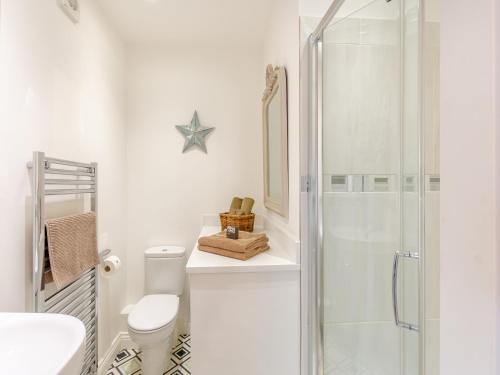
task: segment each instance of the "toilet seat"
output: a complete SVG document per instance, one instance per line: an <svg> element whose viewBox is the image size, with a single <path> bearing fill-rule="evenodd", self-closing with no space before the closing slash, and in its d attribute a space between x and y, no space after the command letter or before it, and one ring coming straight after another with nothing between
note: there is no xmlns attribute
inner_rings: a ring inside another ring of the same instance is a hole
<svg viewBox="0 0 500 375"><path fill-rule="evenodd" d="M179 299L177 295L158 294L154 295L145 295L134 307L128 317L128 323L129 329L139 333L153 332L161 330L168 327L170 323L174 323L177 314L179 303Z"/></svg>

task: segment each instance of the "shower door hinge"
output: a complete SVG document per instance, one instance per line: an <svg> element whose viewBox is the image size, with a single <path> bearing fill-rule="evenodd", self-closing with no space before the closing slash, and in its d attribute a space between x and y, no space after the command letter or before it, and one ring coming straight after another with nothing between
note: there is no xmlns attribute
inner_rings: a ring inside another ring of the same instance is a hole
<svg viewBox="0 0 500 375"><path fill-rule="evenodd" d="M310 176L301 176L301 192L309 192L310 190Z"/></svg>

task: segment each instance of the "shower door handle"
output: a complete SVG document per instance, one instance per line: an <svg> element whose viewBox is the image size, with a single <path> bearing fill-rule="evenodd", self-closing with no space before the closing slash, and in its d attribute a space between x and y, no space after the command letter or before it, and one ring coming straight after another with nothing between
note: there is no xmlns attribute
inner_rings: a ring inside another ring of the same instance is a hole
<svg viewBox="0 0 500 375"><path fill-rule="evenodd" d="M403 328L412 331L418 331L419 329L418 325L414 325L400 320L399 313L398 290L398 284L399 264L400 258L416 260L420 259L418 253L405 252L401 252L397 251L394 255L393 263L392 276L392 299L393 307L394 321L397 327Z"/></svg>

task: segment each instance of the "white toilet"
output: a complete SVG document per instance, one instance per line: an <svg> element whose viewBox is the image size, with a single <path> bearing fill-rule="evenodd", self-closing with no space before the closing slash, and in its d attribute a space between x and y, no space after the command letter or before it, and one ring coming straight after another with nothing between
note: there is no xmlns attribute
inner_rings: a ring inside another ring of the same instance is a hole
<svg viewBox="0 0 500 375"><path fill-rule="evenodd" d="M170 336L174 330L179 304L179 296L183 293L185 276L185 248L176 246L160 246L147 249L144 253L145 269L145 295L132 309L128 317L128 329L130 337L142 349L142 375L162 375L166 364L167 355L170 351Z"/></svg>

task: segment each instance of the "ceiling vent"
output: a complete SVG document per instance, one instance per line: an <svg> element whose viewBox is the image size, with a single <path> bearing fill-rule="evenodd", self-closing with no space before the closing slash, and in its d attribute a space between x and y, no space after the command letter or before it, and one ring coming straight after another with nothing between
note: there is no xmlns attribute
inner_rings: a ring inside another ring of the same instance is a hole
<svg viewBox="0 0 500 375"><path fill-rule="evenodd" d="M78 0L57 0L58 5L64 12L74 23L78 23L80 18L80 13Z"/></svg>

